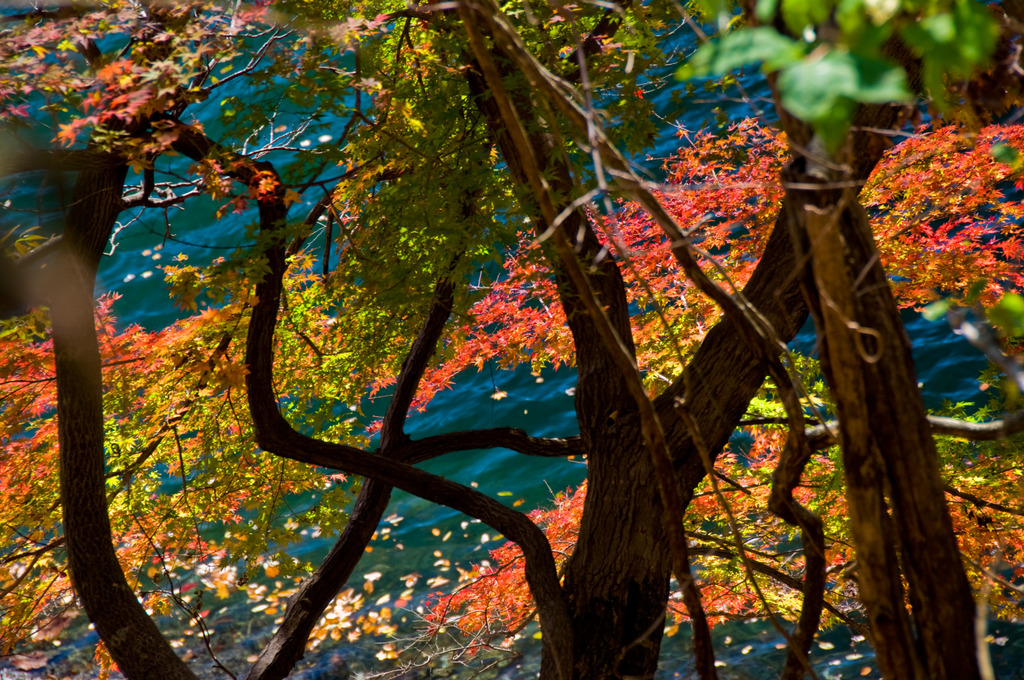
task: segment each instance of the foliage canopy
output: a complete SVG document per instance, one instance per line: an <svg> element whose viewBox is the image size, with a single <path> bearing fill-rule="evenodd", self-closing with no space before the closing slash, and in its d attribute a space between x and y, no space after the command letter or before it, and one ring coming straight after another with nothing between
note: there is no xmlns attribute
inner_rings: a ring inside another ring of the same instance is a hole
<svg viewBox="0 0 1024 680"><path fill-rule="evenodd" d="M802 678L818 627L844 622L870 637L884 678L980 678L973 630L974 592L998 618L1020 618L1023 560L1019 428L1020 367L1024 126L1003 121L1019 98L1017 4L759 1L741 9L696 2L721 35L692 51L675 34L695 22L671 3L401 5L377 0L358 4L296 1L274 5L110 2L5 11L0 20L0 114L6 199L0 340L0 521L9 537L0 550L3 652L59 634L77 600L127 677L193 677L147 617L178 612L181 627L207 637L212 603L241 591L279 626L246 677L283 678L302 655L327 641L397 633L396 608L423 602L417 574L407 574L401 595L372 597L379 573L346 585L372 539L392 531L385 517L392 486L468 514L511 540L482 564L459 567L457 585L440 573L425 585L448 588L423 612L434 630L451 625L470 635L469 648L510 646L535 617L543 629L543 678L606 678L654 673L662 635L692 623L697 672L716 677L707 627L732 618L775 617L792 632L783 677ZM527 367L534 374L572 366L577 430L551 438L503 427L410 438L405 422L468 369ZM224 257L182 253L161 267L178 319L154 330L117 321L117 292L94 293L98 263L136 230L164 230L153 259L195 222L223 225ZM926 419L899 311L928 309L971 337L993 361L991 403L953 403ZM530 514L416 466L444 454L501 448L532 456L586 459L587 482ZM657 167L640 168L626 158L651 148L661 130L655 119L698 95L693 78L719 75L705 90L741 83L728 73L760 62L778 103L778 123L739 117L701 131L674 124L679 150ZM811 357L786 347L810 314L820 343ZM338 541L319 567L302 550L311 535ZM393 639L378 657L398 657Z"/></svg>

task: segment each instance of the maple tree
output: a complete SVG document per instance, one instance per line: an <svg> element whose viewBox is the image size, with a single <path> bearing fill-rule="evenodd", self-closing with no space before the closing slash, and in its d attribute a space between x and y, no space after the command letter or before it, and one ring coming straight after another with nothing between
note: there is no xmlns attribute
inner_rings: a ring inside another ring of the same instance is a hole
<svg viewBox="0 0 1024 680"><path fill-rule="evenodd" d="M78 599L117 665L129 678L194 678L149 616L176 608L205 636L209 601L243 589L278 626L245 677L280 678L321 641L395 632L390 606L365 607L375 579L347 586L397 488L479 519L512 541L437 600L429 618L478 636L472 645L511 640L529 619L540 619L544 678L648 676L657 668L661 636L690 621L699 675L717 675L708 627L724 619L769 616L791 631L784 677L804 676L811 642L823 621L854 625L873 641L883 677L978 678L973 590L1000 616L1020 615L1019 450L1007 437L1021 427L1019 413L979 425L1015 404L1019 378L1021 206L1016 194L1024 128L981 123L995 108L1015 105L1015 7L904 2L888 17L844 7L837 35L807 2L758 3L746 8L747 25L700 49L683 75L719 72L761 60L782 103L779 127L739 119L715 132L677 129L681 145L654 189L622 155L648 148L655 133L649 91L675 84L665 36L686 23L669 4L498 7L486 1L447 6L294 2L277 6L110 3L6 13L0 35L0 97L10 203L2 344L2 521L10 536L0 559L4 643L46 637L52 617ZM156 213L174 239L181 205L215 222L238 214L251 222L231 256L204 263L180 257L162 268L181 319L156 331L117 322L113 292L94 300L97 269L111 238ZM410 438L405 422L465 370L490 365L575 368L577 433L554 439L504 427ZM898 309L931 305L977 338L1005 373L1005 402L926 419ZM528 515L470 487L423 471L417 464L450 453L500 448L531 456L586 458L587 483ZM966 125L907 125L915 95ZM786 348L810 313L821 341L820 361ZM295 549L313 531L337 540L320 565L308 565ZM28 188L54 184L30 219L20 219ZM369 395L390 397L383 415L361 411ZM313 498L308 511L291 513L288 498ZM817 109L807 83L829 84ZM729 440L739 427L753 440L748 447ZM949 26L970 36L950 43ZM54 174L74 173L66 189Z"/></svg>

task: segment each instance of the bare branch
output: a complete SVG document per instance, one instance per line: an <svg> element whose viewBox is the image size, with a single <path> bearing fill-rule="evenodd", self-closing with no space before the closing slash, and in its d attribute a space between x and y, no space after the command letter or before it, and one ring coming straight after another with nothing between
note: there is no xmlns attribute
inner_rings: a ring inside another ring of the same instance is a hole
<svg viewBox="0 0 1024 680"><path fill-rule="evenodd" d="M970 502L977 507L986 507L1001 512L1018 516L1024 516L1024 507L1015 509L1008 506L983 499L971 493L956 489L947 483L944 488L945 492L950 495Z"/></svg>
<svg viewBox="0 0 1024 680"><path fill-rule="evenodd" d="M781 584L796 590L802 590L803 584L800 579L758 560L750 560L751 568L756 572L764 575ZM825 609L852 629L867 637L867 629L864 624L852 618L836 606L826 600L823 605ZM705 556L720 557L726 559L735 559L739 556L734 552L724 548L708 546L695 546L690 549L693 556Z"/></svg>
<svg viewBox="0 0 1024 680"><path fill-rule="evenodd" d="M933 415L926 416L933 435L951 436L973 441L991 441L1000 440L1024 431L1024 410L1005 415L1004 419L980 423ZM837 444L835 437L839 426L838 421L831 421L807 430L807 436L811 447L817 451Z"/></svg>
<svg viewBox="0 0 1024 680"><path fill-rule="evenodd" d="M983 352L987 358L1004 372L1016 386L1019 391L1024 392L1024 369L1019 362L1008 356L1003 352L991 328L985 323L977 323L966 320L965 310L958 308L951 308L946 315L949 323L956 333L962 336L971 344Z"/></svg>
<svg viewBox="0 0 1024 680"><path fill-rule="evenodd" d="M551 458L584 455L586 451L579 436L564 438L548 438L534 437L519 429L507 427L466 431L436 435L419 440L411 441L402 448L402 459L410 463L419 463L451 452L483 449L502 448L511 450L525 455Z"/></svg>

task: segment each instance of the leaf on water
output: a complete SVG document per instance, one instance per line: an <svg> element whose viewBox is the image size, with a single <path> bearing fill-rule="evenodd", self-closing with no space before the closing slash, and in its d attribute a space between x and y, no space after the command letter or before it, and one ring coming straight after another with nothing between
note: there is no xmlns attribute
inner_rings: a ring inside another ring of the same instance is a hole
<svg viewBox="0 0 1024 680"><path fill-rule="evenodd" d="M38 652L28 654L19 654L9 657L11 665L20 670L27 671L36 670L47 666L47 660L45 655Z"/></svg>

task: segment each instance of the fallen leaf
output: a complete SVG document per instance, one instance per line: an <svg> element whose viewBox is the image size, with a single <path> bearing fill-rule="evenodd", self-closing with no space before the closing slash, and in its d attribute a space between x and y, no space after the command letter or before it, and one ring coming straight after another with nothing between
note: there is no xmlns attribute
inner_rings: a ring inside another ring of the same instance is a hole
<svg viewBox="0 0 1024 680"><path fill-rule="evenodd" d="M25 671L36 670L47 666L47 659L45 655L38 652L28 654L18 654L10 657L10 663L17 669Z"/></svg>

